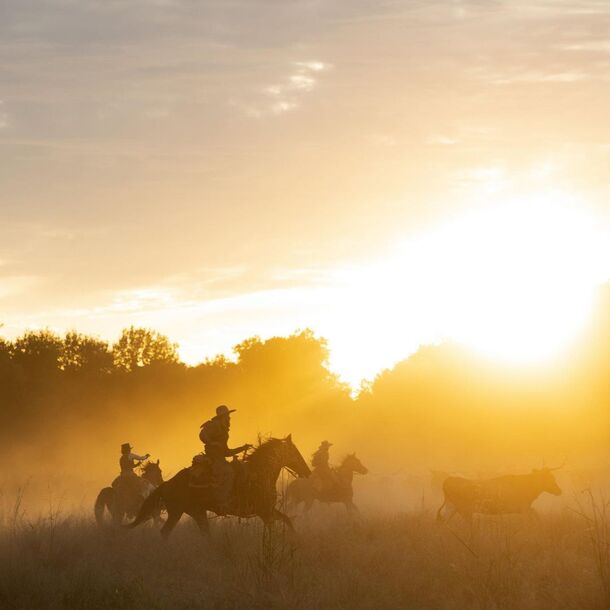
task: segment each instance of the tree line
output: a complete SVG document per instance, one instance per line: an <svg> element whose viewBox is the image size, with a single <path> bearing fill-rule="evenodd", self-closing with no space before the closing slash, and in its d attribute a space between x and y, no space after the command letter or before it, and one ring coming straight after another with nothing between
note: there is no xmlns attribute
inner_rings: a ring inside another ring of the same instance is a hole
<svg viewBox="0 0 610 610"><path fill-rule="evenodd" d="M610 438L610 290L606 287L590 327L565 355L544 370L514 371L480 359L455 344L428 345L369 382L357 396L329 368L327 342L309 330L265 340L253 336L234 347L234 359L219 356L192 367L179 361L177 345L155 330L130 327L113 343L72 331L60 336L48 330L29 331L13 340L0 339L0 457L27 456L66 470L77 468L73 456L88 454L87 467L93 474L113 468L119 444L126 441L173 464L185 464L200 448L198 429L217 404L226 403L237 409L231 433L237 444L255 439L258 433L291 434L307 454L324 438L334 442L336 453L356 450L374 464L447 467L466 462L494 462L512 468L513 463L606 451ZM367 349L358 343L358 328L354 329L354 349Z"/></svg>

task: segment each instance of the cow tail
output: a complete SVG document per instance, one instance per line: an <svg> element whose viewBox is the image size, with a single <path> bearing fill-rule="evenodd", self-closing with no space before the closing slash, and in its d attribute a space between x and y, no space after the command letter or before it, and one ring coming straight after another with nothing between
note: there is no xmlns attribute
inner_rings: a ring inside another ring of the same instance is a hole
<svg viewBox="0 0 610 610"><path fill-rule="evenodd" d="M436 519L437 522L441 522L442 520L442 514L441 516L442 510L446 504L446 500L445 498L442 504L439 508L437 512Z"/></svg>

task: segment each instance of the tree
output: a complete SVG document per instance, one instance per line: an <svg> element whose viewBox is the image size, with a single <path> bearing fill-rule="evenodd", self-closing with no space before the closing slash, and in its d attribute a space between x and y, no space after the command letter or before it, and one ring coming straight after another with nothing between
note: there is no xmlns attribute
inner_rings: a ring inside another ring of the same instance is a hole
<svg viewBox="0 0 610 610"><path fill-rule="evenodd" d="M121 370L129 372L155 364L171 364L178 363L177 344L171 343L167 337L153 330L132 327L123 331L119 339L113 346L112 353L115 367Z"/></svg>
<svg viewBox="0 0 610 610"><path fill-rule="evenodd" d="M113 355L107 342L93 337L78 333L74 331L70 331L65 336L59 361L61 369L67 371L97 372L104 373L110 372L113 366Z"/></svg>
<svg viewBox="0 0 610 610"><path fill-rule="evenodd" d="M34 331L27 331L20 337L15 340L12 346L12 358L14 362L22 367L24 371L40 376L59 370L59 362L62 350L63 343L60 337L48 329Z"/></svg>

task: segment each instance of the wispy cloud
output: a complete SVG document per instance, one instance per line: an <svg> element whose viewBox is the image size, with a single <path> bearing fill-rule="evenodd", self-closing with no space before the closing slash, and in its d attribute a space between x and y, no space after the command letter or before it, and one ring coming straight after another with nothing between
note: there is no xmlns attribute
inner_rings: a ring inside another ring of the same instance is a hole
<svg viewBox="0 0 610 610"><path fill-rule="evenodd" d="M264 86L253 101L246 102L231 100L231 105L240 109L248 116L255 118L271 115L279 115L298 109L302 102L303 96L313 91L318 84L319 74L330 69L330 64L320 61L307 61L303 62L294 62L290 73L282 79L277 82Z"/></svg>
<svg viewBox="0 0 610 610"><path fill-rule="evenodd" d="M491 82L497 85L510 85L518 83L574 83L585 80L594 76L585 72L579 71L574 71L551 73L533 72L529 72L516 73L510 76L494 78Z"/></svg>
<svg viewBox="0 0 610 610"><path fill-rule="evenodd" d="M29 290L37 283L38 283L40 278L32 275L14 275L14 276L0 277L0 300L24 294Z"/></svg>
<svg viewBox="0 0 610 610"><path fill-rule="evenodd" d="M426 144L430 145L443 146L449 146L454 145L458 143L457 139L446 135L438 134L434 134L429 136L426 140Z"/></svg>

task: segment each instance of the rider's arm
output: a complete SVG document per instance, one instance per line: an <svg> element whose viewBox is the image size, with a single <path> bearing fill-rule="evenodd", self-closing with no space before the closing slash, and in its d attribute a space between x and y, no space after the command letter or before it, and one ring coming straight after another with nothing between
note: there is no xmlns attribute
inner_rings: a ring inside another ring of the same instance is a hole
<svg viewBox="0 0 610 610"><path fill-rule="evenodd" d="M133 453L129 453L129 458L133 460L140 461L146 460L149 456L149 454L147 454L144 456L140 456Z"/></svg>
<svg viewBox="0 0 610 610"><path fill-rule="evenodd" d="M246 444L241 446L234 449L229 449L227 448L226 456L229 457L236 455L240 453L250 447L250 445Z"/></svg>

